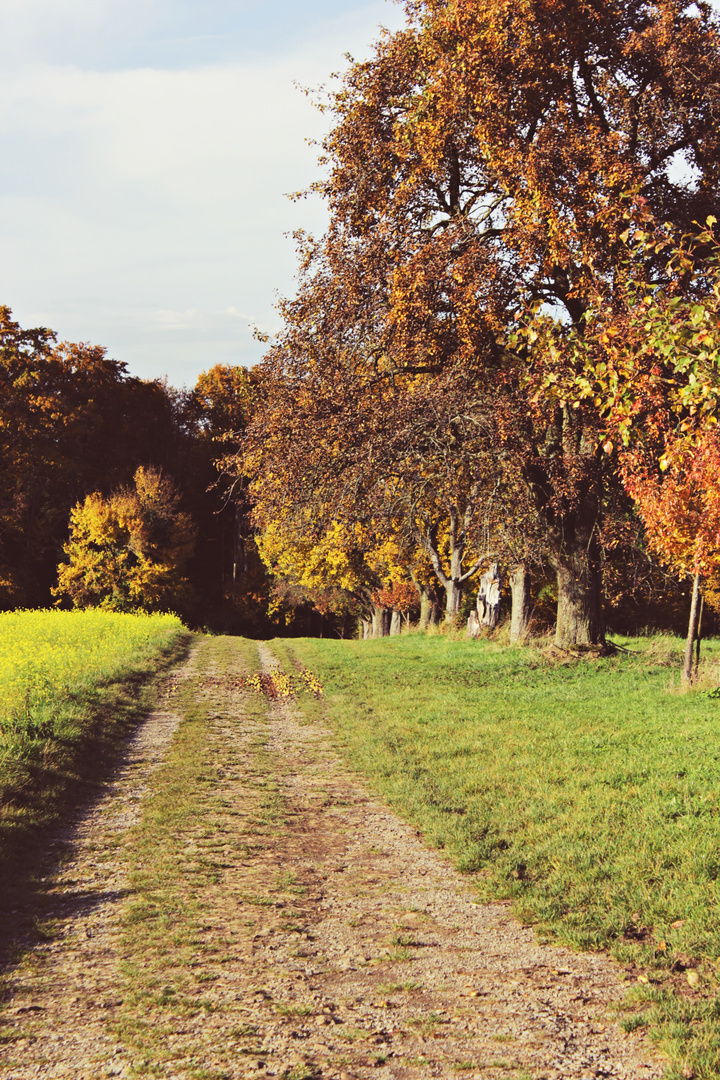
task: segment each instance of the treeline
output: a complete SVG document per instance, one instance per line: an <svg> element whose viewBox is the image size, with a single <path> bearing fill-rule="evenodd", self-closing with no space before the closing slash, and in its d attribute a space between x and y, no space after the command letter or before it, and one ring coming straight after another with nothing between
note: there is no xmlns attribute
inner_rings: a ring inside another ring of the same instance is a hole
<svg viewBox="0 0 720 1080"><path fill-rule="evenodd" d="M702 592L712 605L720 562L720 258L716 229L720 197L720 34L710 5L679 0L547 0L509 6L504 0L421 0L409 6L406 28L381 39L370 61L352 65L324 105L333 122L324 146L325 178L316 185L329 207L326 235L301 238L299 292L282 306L283 328L256 369L213 368L189 392L135 379L97 347L57 345L49 331L21 331L4 312L2 430L6 483L2 498L3 602L8 605L59 603L171 606L198 624L262 633L270 630L377 634L395 631L412 618L463 623L473 605L479 574L496 562L511 593L513 635L522 639L531 620L553 626L559 647L600 645L607 630L675 624L693 591L690 644L697 632Z"/></svg>
<svg viewBox="0 0 720 1080"><path fill-rule="evenodd" d="M547 0L509 6L504 0L420 0L408 7L407 26L381 39L370 61L352 65L323 106L333 122L324 146L325 178L314 186L326 199L331 223L323 237L301 240L300 290L283 308L284 326L262 367L267 394L228 470L248 478L261 550L287 600L303 596L340 615L354 609L378 634L421 604L424 620L440 607L449 621L462 620L479 571L496 561L512 585L513 625L522 637L531 611L551 605L559 647L602 644L608 618L615 627L667 621L672 590L662 572L694 582L691 640L697 629L700 589L718 573L720 545L720 455L718 445L720 279L716 233L720 171L720 36L711 6L675 0Z"/></svg>
<svg viewBox="0 0 720 1080"><path fill-rule="evenodd" d="M125 365L109 358L102 347L58 342L49 329L22 330L7 308L0 308L0 460L3 472L0 490L0 604L4 609L45 607L51 604L176 611L194 625L249 632L263 632L271 588L254 544L245 502L220 475L214 465L221 435L242 431L254 406L257 377L242 367L217 367L203 374L193 389L179 392L160 380L143 380L129 376Z"/></svg>

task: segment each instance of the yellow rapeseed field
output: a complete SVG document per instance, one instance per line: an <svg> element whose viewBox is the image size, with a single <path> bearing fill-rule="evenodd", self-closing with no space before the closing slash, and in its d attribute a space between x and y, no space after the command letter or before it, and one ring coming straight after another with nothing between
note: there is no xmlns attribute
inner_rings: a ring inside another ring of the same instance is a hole
<svg viewBox="0 0 720 1080"><path fill-rule="evenodd" d="M118 675L140 655L181 632L182 624L175 615L126 614L99 610L75 611L40 610L0 613L0 735L35 727L41 717L44 724L48 724L54 703L88 686Z"/></svg>

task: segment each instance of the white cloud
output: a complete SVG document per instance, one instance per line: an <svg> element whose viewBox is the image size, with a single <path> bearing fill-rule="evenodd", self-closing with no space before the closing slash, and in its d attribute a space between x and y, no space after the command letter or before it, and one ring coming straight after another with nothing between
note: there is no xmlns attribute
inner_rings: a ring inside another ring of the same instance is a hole
<svg viewBox="0 0 720 1080"><path fill-rule="evenodd" d="M88 337L109 329L112 351L128 346L127 324L143 306L166 312L233 309L247 311L245 323L271 320L274 290L292 291L293 246L285 234L298 227L321 225L321 212L312 203L292 204L285 193L308 183L316 175L315 154L305 143L305 136L321 134L320 118L292 85L292 76L306 74L299 63L250 70L243 68L201 69L189 72L136 71L117 73L88 73L73 69L41 68L0 79L0 139L18 149L1 167L0 234L4 254L0 266L0 295L20 316L64 327L63 336ZM173 341L171 354L161 357L155 347L151 370L132 355L119 356L148 375L170 369L172 379L193 379L197 369L189 345L181 359ZM261 351L245 326L219 345L223 360L256 358ZM149 347L140 325L137 340Z"/></svg>
<svg viewBox="0 0 720 1080"><path fill-rule="evenodd" d="M191 309L184 312L178 312L163 310L156 312L156 320L159 325L178 329L184 329L202 326L204 321L198 309Z"/></svg>
<svg viewBox="0 0 720 1080"><path fill-rule="evenodd" d="M321 229L325 213L316 199L290 202L285 194L306 186L318 175L316 152L305 140L320 137L326 122L292 83L316 85L325 80L347 49L361 53L383 11L378 2L320 25L312 45L263 59L164 68L39 62L43 48L30 49L46 20L61 40L77 25L86 36L106 35L117 20L143 5L129 0L0 0L0 34L15 24L20 62L5 65L0 80L0 300L10 305L21 325L50 325L66 339L98 341L140 375L169 375L172 382L192 382L199 371L217 362L246 362L259 358L264 348L252 338L252 325L276 329L275 296L293 292L295 260L292 229ZM203 12L194 0L154 0L147 9L153 17L174 7ZM211 6L238 9L237 1L213 0ZM325 15L339 7L324 3Z"/></svg>

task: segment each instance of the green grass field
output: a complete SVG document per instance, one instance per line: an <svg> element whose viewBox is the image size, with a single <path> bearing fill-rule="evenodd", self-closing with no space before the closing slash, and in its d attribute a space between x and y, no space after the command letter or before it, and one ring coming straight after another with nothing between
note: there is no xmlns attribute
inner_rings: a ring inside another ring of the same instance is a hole
<svg viewBox="0 0 720 1080"><path fill-rule="evenodd" d="M720 651L714 643L706 650L704 690L678 694L682 642L667 638L624 641L630 651L609 658L561 661L547 649L506 649L495 643L413 635L364 643L304 639L275 643L289 665L296 657L324 681L331 722L352 763L400 813L422 831L428 843L443 849L458 867L472 874L483 896L510 899L519 916L536 925L538 935L584 949L609 948L625 966L633 991L626 1023L632 1027L648 1024L678 1064L677 1076L720 1076L720 889L720 701L711 694Z"/></svg>
<svg viewBox="0 0 720 1080"><path fill-rule="evenodd" d="M280 640L272 646L286 671L309 668L326 686L323 701L305 693L296 697L308 720L328 718L349 760L392 806L473 879L482 897L509 899L520 917L534 924L539 937L586 949L608 948L624 966L629 990L624 1021L628 1029L645 1025L674 1061L669 1079L720 1077L720 698L720 643L707 645L700 689L679 693L682 642L664 636L622 642L630 651L603 658L564 658L541 646L510 650L498 642L413 634L379 641ZM136 617L100 613L23 612L0 616L0 797L1 902L19 908L41 865L32 858L33 842L41 852L44 826L78 800L111 765L120 742L152 704L152 681L187 648L188 636L174 617Z"/></svg>

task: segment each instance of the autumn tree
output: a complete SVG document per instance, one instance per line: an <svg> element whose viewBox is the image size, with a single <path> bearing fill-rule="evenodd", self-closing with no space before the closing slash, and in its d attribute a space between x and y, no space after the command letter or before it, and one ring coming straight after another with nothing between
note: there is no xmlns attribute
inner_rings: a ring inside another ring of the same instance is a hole
<svg viewBox="0 0 720 1080"><path fill-rule="evenodd" d="M416 568L424 562L444 592L446 617L453 620L459 613L463 594L482 565L509 553L509 517L519 520L524 492L509 484L510 462L501 470L496 435L476 403L483 391L460 373L418 378L399 373L392 381L327 350L324 332L307 334L293 326L273 349L264 367L272 390L245 435L243 456L234 466L252 477L250 489L257 526L294 547L293 535L314 547L342 522L356 549L364 543L364 558L373 560L378 537L390 537L405 554L405 572L392 580L416 579L421 593L428 578ZM513 564L527 551L530 528L512 552Z"/></svg>
<svg viewBox="0 0 720 1080"><path fill-rule="evenodd" d="M127 483L142 460L162 465L176 459L178 438L172 400L165 384L130 378L124 365L109 358L103 348L87 344L57 343L53 332L44 328L24 330L14 321L8 307L0 308L0 472L0 606L47 604L67 531L68 516L73 505L91 491Z"/></svg>
<svg viewBox="0 0 720 1080"><path fill-rule="evenodd" d="M317 523L307 520L305 528L289 528L287 521L268 520L260 533L258 541L260 553L272 577L274 601L292 610L309 604L322 615L340 616L344 627L347 619L372 619L374 612L373 594L383 586L376 564L367 557L370 545L359 527L349 527L338 521L330 521L325 529L319 529Z"/></svg>
<svg viewBox="0 0 720 1080"><path fill-rule="evenodd" d="M193 550L196 531L189 517L179 508L180 497L173 483L159 469L140 467L135 473L133 485L121 488L106 498L97 491L75 507L71 514L70 538L65 546L67 561L60 565L55 593L61 601L67 598L76 608L100 607L123 611L182 611L187 608L190 587L185 571Z"/></svg>
<svg viewBox="0 0 720 1080"><path fill-rule="evenodd" d="M332 220L325 237L304 247L303 284L297 303L286 309L285 347L298 378L322 376L315 365L326 364L329 384L341 367L380 387L404 378L422 381L459 368L494 396L501 417L514 416L510 430L527 497L532 500L558 582L557 643L563 645L598 642L603 636L600 539L606 479L616 465L601 449L599 407L592 398L565 400L532 391L550 370L572 364L565 333L581 330L596 294L612 295L628 220L639 204L656 220L688 225L716 208L720 157L720 47L711 7L677 0L547 0L509 5L502 0L419 0L408 4L407 28L382 39L370 61L353 65L327 105L335 123L325 143L327 178L316 186L327 200ZM556 323L554 349L512 345L511 324L536 302ZM332 443L343 448L362 438L378 438L379 424L367 431L364 414L340 407L332 419ZM660 262L649 255L643 271L648 281L663 271ZM395 417L385 413L385 432L391 431ZM487 395L477 418L486 415Z"/></svg>
<svg viewBox="0 0 720 1080"><path fill-rule="evenodd" d="M211 439L229 442L237 441L256 411L262 392L261 380L257 369L236 365L217 364L200 375L189 399L189 408L201 431Z"/></svg>
<svg viewBox="0 0 720 1080"><path fill-rule="evenodd" d="M720 573L720 443L716 427L703 432L693 439L682 436L668 436L658 468L643 466L635 455L629 456L625 464L625 474L628 487L636 502L646 529L650 546L672 570L690 577L693 583L690 615L682 678L687 685L692 680L693 646L698 633L701 580Z"/></svg>
<svg viewBox="0 0 720 1080"><path fill-rule="evenodd" d="M255 542L255 531L250 521L246 477L240 473L229 476L222 463L223 459L234 454L244 431L254 415L263 396L262 378L258 369L235 365L218 364L201 374L193 388L183 396L181 414L189 445L183 482L184 499L198 527L198 538L191 571L202 599L201 621L219 628L249 633L270 632L267 611L270 594L270 583Z"/></svg>
<svg viewBox="0 0 720 1080"><path fill-rule="evenodd" d="M717 221L713 215L684 236L667 224L657 226L647 211L627 229L623 277L611 297L600 295L587 313L582 331L563 329L565 353L573 358L572 365L545 374L540 394L579 403L589 399L597 404L603 424L601 440L605 454L617 453L621 476L645 524L649 546L674 572L693 575L696 598L700 576L706 576L716 557L717 426L720 421L720 249L715 232ZM521 332L543 341L542 347L549 352L559 332L555 321L535 318ZM664 261L661 274L649 282L642 276L649 254ZM692 647L694 616L691 620L688 650ZM691 674L686 657L686 679Z"/></svg>
<svg viewBox="0 0 720 1080"><path fill-rule="evenodd" d="M694 580L683 680L691 681L693 643L698 630L701 579L717 574L720 567L720 444L717 437L720 420L720 246L714 231L718 221L710 214L705 224L682 236L668 227L634 232L627 255L628 283L609 303L599 305L588 319L583 338L572 343L577 362L573 386L559 392L585 396L602 393L608 451L618 448L621 475L644 523L649 547L674 572ZM666 258L662 283L637 283L631 272L649 250ZM606 363L598 364L597 351L601 350Z"/></svg>

